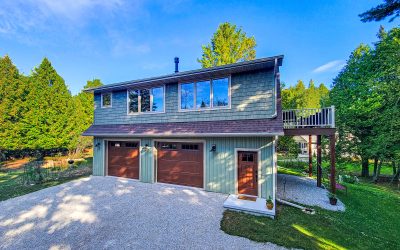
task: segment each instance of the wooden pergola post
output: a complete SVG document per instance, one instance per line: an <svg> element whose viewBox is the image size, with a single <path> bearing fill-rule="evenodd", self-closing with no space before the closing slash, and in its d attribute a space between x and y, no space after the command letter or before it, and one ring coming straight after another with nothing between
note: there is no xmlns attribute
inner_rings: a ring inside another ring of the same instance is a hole
<svg viewBox="0 0 400 250"><path fill-rule="evenodd" d="M317 187L321 187L322 186L321 182L322 176L322 170L321 165L322 161L321 156L321 135L317 135Z"/></svg>
<svg viewBox="0 0 400 250"><path fill-rule="evenodd" d="M308 147L309 163L309 177L312 177L312 135L309 135Z"/></svg>
<svg viewBox="0 0 400 250"><path fill-rule="evenodd" d="M335 169L335 134L332 134L329 136L330 140L330 179L331 191L332 193L336 193L336 188Z"/></svg>

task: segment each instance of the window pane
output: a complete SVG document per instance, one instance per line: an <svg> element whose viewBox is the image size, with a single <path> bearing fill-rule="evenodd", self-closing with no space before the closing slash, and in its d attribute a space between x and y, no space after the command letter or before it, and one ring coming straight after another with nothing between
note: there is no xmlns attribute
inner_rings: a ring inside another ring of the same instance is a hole
<svg viewBox="0 0 400 250"><path fill-rule="evenodd" d="M104 93L106 94L102 94L102 103L103 101L102 105L103 107L107 106L111 106L111 93Z"/></svg>
<svg viewBox="0 0 400 250"><path fill-rule="evenodd" d="M228 78L222 78L224 79L219 79L213 80L213 107L229 106L229 82Z"/></svg>
<svg viewBox="0 0 400 250"><path fill-rule="evenodd" d="M137 148L138 147L138 143L131 142L127 142L126 144L125 142L125 147L130 148Z"/></svg>
<svg viewBox="0 0 400 250"><path fill-rule="evenodd" d="M206 108L210 107L210 81L203 81L201 82L197 82L196 89L196 108Z"/></svg>
<svg viewBox="0 0 400 250"><path fill-rule="evenodd" d="M153 88L152 90L153 100L152 111L159 112L165 111L164 110L164 88L162 87L158 87L160 88Z"/></svg>
<svg viewBox="0 0 400 250"><path fill-rule="evenodd" d="M177 145L176 144L166 143L161 143L161 145L159 147L162 149L170 149L172 150L177 149Z"/></svg>
<svg viewBox="0 0 400 250"><path fill-rule="evenodd" d="M194 106L194 84L192 83L188 83L186 84L182 84L181 87L181 109L192 109Z"/></svg>
<svg viewBox="0 0 400 250"><path fill-rule="evenodd" d="M150 90L146 89L142 89L141 91L140 89L141 103L141 112L149 112L150 110Z"/></svg>
<svg viewBox="0 0 400 250"><path fill-rule="evenodd" d="M130 90L128 91L129 103L129 113L134 113L138 112L138 101L139 91L137 90Z"/></svg>

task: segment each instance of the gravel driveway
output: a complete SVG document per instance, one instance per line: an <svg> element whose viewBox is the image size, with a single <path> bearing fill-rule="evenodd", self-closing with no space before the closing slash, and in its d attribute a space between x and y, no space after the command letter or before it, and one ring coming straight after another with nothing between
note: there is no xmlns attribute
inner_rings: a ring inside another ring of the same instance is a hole
<svg viewBox="0 0 400 250"><path fill-rule="evenodd" d="M318 206L325 209L335 211L345 211L345 205L338 199L337 206L330 205L328 195L328 190L321 188L317 187L317 183L314 179L306 177L302 177L291 175L282 174L278 174L277 179L277 197L285 200L294 201L305 205L314 206Z"/></svg>
<svg viewBox="0 0 400 250"><path fill-rule="evenodd" d="M228 235L219 229L223 210L222 205L226 195L203 191L199 189L160 184L148 184L126 179L109 177L89 177L46 189L23 196L0 202L0 248L21 249L74 249L78 248L89 249L197 249L274 249L279 247L270 243L264 244L253 242L247 239Z"/></svg>

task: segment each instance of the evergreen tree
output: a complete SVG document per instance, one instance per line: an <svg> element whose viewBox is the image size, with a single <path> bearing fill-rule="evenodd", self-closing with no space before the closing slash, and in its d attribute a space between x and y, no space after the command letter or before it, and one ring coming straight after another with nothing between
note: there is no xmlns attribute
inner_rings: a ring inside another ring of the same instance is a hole
<svg viewBox="0 0 400 250"><path fill-rule="evenodd" d="M70 120L74 115L74 108L72 104L72 98L63 79L58 74L47 58L44 58L41 64L33 70L29 84L29 93L27 97L27 111L24 117L24 133L27 139L26 147L30 149L45 150L53 150L69 148L71 140L73 138L74 122Z"/></svg>
<svg viewBox="0 0 400 250"><path fill-rule="evenodd" d="M79 94L73 97L75 110L74 116L75 126L74 134L73 138L74 138L71 142L70 148L75 149L75 153L78 154L82 153L85 148L91 146L93 138L91 137L85 137L80 135L93 123L94 113L94 102L93 93L81 91ZM91 80L86 82L88 83L84 86L84 89L101 86L104 84L98 79Z"/></svg>
<svg viewBox="0 0 400 250"><path fill-rule="evenodd" d="M26 84L27 78L21 75L20 75L18 70L12 62L10 58L7 55L2 58L0 57L0 130L0 150L17 150L23 148L26 140L21 135L21 120L24 114L25 106L25 101L27 93Z"/></svg>
<svg viewBox="0 0 400 250"><path fill-rule="evenodd" d="M241 61L252 60L256 58L256 53L255 49L256 45L255 37L247 37L246 33L240 28L238 28L234 25L227 22L220 24L216 32L214 33L210 44L201 46L203 51L202 58L197 60L202 66L204 68L234 63Z"/></svg>
<svg viewBox="0 0 400 250"><path fill-rule="evenodd" d="M377 6L359 15L359 18L360 16L362 22L380 21L385 19L386 17L393 16L389 21L390 22L391 22L396 18L400 16L400 0L384 0L384 3Z"/></svg>

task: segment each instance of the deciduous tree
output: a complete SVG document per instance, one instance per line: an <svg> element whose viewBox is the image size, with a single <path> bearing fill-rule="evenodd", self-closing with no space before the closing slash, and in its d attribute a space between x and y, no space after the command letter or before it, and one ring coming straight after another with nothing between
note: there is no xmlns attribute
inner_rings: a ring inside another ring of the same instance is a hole
<svg viewBox="0 0 400 250"><path fill-rule="evenodd" d="M203 50L202 58L197 61L201 63L203 68L217 66L234 63L241 61L251 60L256 58L256 53L255 49L256 45L255 37L248 37L244 31L240 28L238 28L234 25L226 22L218 26L217 30L214 34L211 40L211 43L202 46L202 52Z"/></svg>

